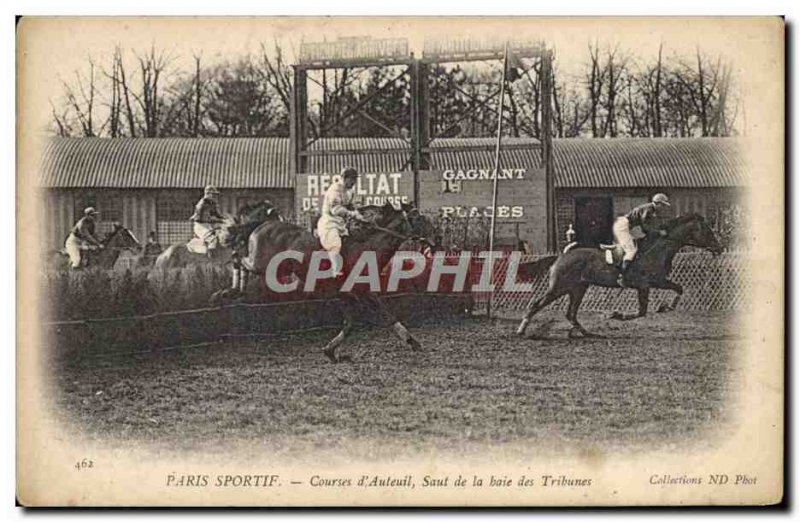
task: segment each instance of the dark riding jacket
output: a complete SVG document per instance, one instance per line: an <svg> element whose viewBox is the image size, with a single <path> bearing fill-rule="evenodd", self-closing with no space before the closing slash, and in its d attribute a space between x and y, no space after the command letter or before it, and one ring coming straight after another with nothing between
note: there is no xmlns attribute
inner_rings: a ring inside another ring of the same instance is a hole
<svg viewBox="0 0 800 522"><path fill-rule="evenodd" d="M650 202L636 207L626 214L625 216L628 220L631 229L637 226L641 227L645 232L654 227L650 227L653 221L661 217L654 203Z"/></svg>
<svg viewBox="0 0 800 522"><path fill-rule="evenodd" d="M205 223L222 220L223 217L218 208L217 202L204 196L196 205L194 214L190 217L190 221Z"/></svg>
<svg viewBox="0 0 800 522"><path fill-rule="evenodd" d="M84 216L75 224L71 230L71 233L79 239L83 240L96 245L101 245L100 241L95 237L95 220L88 216Z"/></svg>

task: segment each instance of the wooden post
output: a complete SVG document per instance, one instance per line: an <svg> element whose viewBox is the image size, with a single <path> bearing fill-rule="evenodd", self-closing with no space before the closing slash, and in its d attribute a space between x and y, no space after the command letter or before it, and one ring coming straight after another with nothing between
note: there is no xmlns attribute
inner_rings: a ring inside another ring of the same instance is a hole
<svg viewBox="0 0 800 522"><path fill-rule="evenodd" d="M295 175L307 171L307 157L302 153L306 151L307 143L307 72L304 67L293 65L294 73L294 79L291 102L290 127L290 140L292 148L290 155L290 174Z"/></svg>
<svg viewBox="0 0 800 522"><path fill-rule="evenodd" d="M495 233L498 184L500 168L500 157L502 134L502 124L504 112L504 104L506 80L508 61L508 43L506 42L504 50L503 64L498 114L497 132L494 163L494 173L492 199L492 213L490 222L489 241L489 255L493 256L494 238ZM487 301L487 316L491 319L492 311L492 291L490 291ZM493 259L489 258L487 261L491 263Z"/></svg>
<svg viewBox="0 0 800 522"><path fill-rule="evenodd" d="M557 251L556 207L555 203L554 172L554 163L552 145L552 53L548 50L543 56L541 69L542 75L541 95L542 99L542 160L545 167L546 185L547 246L547 250L551 253Z"/></svg>
<svg viewBox="0 0 800 522"><path fill-rule="evenodd" d="M429 104L429 90L428 86L429 68L428 64L416 58L412 63L410 68L411 82L411 130L413 185L413 201L416 206L420 207L419 178L419 171L430 169L430 154L424 150L429 146L429 118L428 114Z"/></svg>

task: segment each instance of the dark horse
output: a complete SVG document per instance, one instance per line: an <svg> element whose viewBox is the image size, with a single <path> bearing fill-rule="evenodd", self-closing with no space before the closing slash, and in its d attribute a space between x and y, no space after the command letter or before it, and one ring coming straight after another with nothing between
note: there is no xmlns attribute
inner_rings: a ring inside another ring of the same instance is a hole
<svg viewBox="0 0 800 522"><path fill-rule="evenodd" d="M82 251L81 268L94 267L98 267L106 269L112 269L123 251L128 250L135 252L139 252L142 247L138 240L130 230L118 224L114 224L113 228L100 242L103 248L93 248ZM70 267L68 256L65 251L56 251L55 254L54 262L57 269L65 270Z"/></svg>
<svg viewBox="0 0 800 522"><path fill-rule="evenodd" d="M723 249L703 217L696 214L689 214L665 222L662 227L668 232L663 237L656 233L649 234L640 242L637 256L626 275L628 286L637 289L639 309L637 314L625 315L615 313L611 318L627 320L645 316L647 311L650 288L672 290L677 293L672 303L661 310L673 310L683 292L683 288L668 278L675 255L686 245L708 249L715 255L720 254ZM566 316L573 326L570 337L577 331L586 336L596 336L587 331L577 320L577 313L583 298L589 286L619 287L617 280L620 273L616 265L607 264L604 250L593 248L575 248L563 254L539 261L534 269L528 271L528 275L550 268L548 289L544 295L530 303L516 333L523 336L532 316L563 295L569 295L569 304Z"/></svg>
<svg viewBox="0 0 800 522"><path fill-rule="evenodd" d="M246 246L249 234L263 222L270 219L279 219L279 213L270 200L265 200L245 205L239 209L236 215L225 219L217 233L222 247L215 248L210 255L190 251L185 242L173 244L168 247L156 258L153 266L157 269L182 268L191 265L205 265L209 264L224 265L230 263L236 249ZM228 244L232 248L223 248Z"/></svg>
<svg viewBox="0 0 800 522"><path fill-rule="evenodd" d="M354 224L343 242L342 255L346 268L351 267L363 252L376 252L378 270L382 270L402 244L411 239L421 239L433 229L431 222L410 205L404 205L398 211L390 203L383 206L366 206L359 209L367 222ZM240 276L234 278L234 287L220 292L216 299L241 296L246 287L247 274L264 275L271 259L282 252L294 251L303 254L303 262L287 260L283 262L277 275L279 278L296 277L302 284L305 280L313 253L322 250L319 240L307 230L297 225L281 221L267 221L250 234L247 255L240 260ZM344 320L342 330L324 347L324 354L333 362L337 362L336 349L352 331L357 307L360 303L378 312L386 325L391 325L398 337L414 350L422 349L420 344L374 294L357 286L348 292L338 292L342 281L327 279L328 284L315 292L315 297L332 298L341 298Z"/></svg>

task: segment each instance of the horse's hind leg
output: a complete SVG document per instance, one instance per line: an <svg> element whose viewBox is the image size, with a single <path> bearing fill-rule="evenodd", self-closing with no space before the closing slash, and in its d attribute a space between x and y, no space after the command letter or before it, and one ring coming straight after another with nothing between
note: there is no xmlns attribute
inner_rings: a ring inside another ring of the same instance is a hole
<svg viewBox="0 0 800 522"><path fill-rule="evenodd" d="M529 304L528 307L517 328L517 335L524 335L527 328L531 321L531 318L538 313L545 307L566 293L565 291L557 291L551 286L544 295Z"/></svg>
<svg viewBox="0 0 800 522"><path fill-rule="evenodd" d="M573 337L576 331L587 337L599 337L599 335L588 332L579 322L577 319L577 313L586 292L588 288L588 284L573 288L569 293L569 304L566 316L569 322L573 325L573 329L569 331L569 336Z"/></svg>
<svg viewBox="0 0 800 522"><path fill-rule="evenodd" d="M541 297L533 301L529 304L525 314L522 319L516 331L517 335L524 335L532 317L534 315L561 296L565 293L564 291L558 292L551 286L546 293Z"/></svg>
<svg viewBox="0 0 800 522"><path fill-rule="evenodd" d="M336 350L351 332L353 328L353 319L351 310L349 304L345 304L344 311L344 318L342 330L327 344L323 350L324 355L327 356L330 361L334 363L339 362L336 354Z"/></svg>

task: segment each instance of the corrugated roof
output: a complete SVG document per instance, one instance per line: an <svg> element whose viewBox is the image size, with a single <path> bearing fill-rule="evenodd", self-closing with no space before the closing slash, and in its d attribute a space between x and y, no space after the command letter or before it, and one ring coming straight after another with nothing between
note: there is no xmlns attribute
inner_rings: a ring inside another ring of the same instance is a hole
<svg viewBox="0 0 800 522"><path fill-rule="evenodd" d="M359 172L372 173L396 172L410 170L410 145L402 139L398 138L323 138L309 145L309 151L325 154L308 155L308 171L322 173L339 173L343 167L350 166L356 168Z"/></svg>
<svg viewBox="0 0 800 522"><path fill-rule="evenodd" d="M201 188L208 184L229 188L291 188L295 185L289 173L288 156L289 141L284 138L122 138L116 139L94 138L56 138L48 141L43 152L41 175L41 186L56 187L161 188Z"/></svg>
<svg viewBox="0 0 800 522"><path fill-rule="evenodd" d="M201 188L208 183L227 188L292 188L294 184L289 172L289 140L285 138L153 138L143 139L55 138L48 141L44 149L41 186L54 187L166 188ZM556 188L613 188L636 187L694 188L743 186L749 184L737 140L728 138L677 139L618 138L614 139L554 139L555 183ZM396 138L326 138L312 144L310 150L327 152L308 158L309 171L333 173L350 164L362 172L378 173L410 170L410 147L404 140ZM432 169L490 168L494 161L494 138L449 138L436 140L430 145ZM518 168L536 168L540 163L539 141L527 138L505 138L501 165Z"/></svg>
<svg viewBox="0 0 800 522"><path fill-rule="evenodd" d="M431 165L433 169L442 170L446 169L493 168L496 144L496 138L448 138L434 140L431 146ZM538 168L541 162L540 143L537 139L525 138L504 137L500 156L501 168Z"/></svg>
<svg viewBox="0 0 800 522"><path fill-rule="evenodd" d="M612 139L566 139L554 140L554 158L556 169L555 186L559 188L617 188L640 187L696 188L745 186L749 184L744 161L740 152L741 145L735 138L616 138Z"/></svg>
<svg viewBox="0 0 800 522"><path fill-rule="evenodd" d="M317 152L327 152L331 154L309 155L308 166L309 172L337 173L345 166L351 166L362 172L378 173L395 172L411 169L411 151L409 143L399 138L325 138L313 143L308 149ZM495 138L446 138L435 140L430 144L432 169L469 168L491 168L494 163ZM501 159L502 165L518 167L536 168L540 163L539 141L531 138L504 138Z"/></svg>

